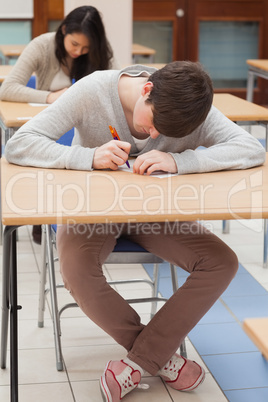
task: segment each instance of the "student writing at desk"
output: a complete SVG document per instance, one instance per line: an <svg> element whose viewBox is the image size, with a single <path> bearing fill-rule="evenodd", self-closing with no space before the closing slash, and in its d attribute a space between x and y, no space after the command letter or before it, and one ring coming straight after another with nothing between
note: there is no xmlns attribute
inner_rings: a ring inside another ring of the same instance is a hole
<svg viewBox="0 0 268 402"><path fill-rule="evenodd" d="M176 352L184 338L216 301L232 280L238 268L237 258L233 251L212 233L205 229L196 222L176 222L176 230L170 233L165 223L160 223L156 232L153 225L148 233L148 222L144 231L141 224L136 225L132 223L109 225L110 231L99 226L85 225L83 233L74 225L63 225L58 228L57 239L61 270L65 285L85 313L127 350L127 355L120 361L108 361L100 382L104 401L118 402L138 385L145 370L154 375L160 375L168 385L179 391L191 390L199 386L205 377L204 370L197 363L179 356ZM49 108L24 125L7 143L6 154L8 161L21 165L86 170L109 168L115 170L126 163L129 155L137 156L132 169L135 174L150 174L157 170L180 174L197 173L227 169L244 169L261 164L265 161L265 151L258 141L240 127L233 123L212 106L213 92L211 81L199 63L185 62L173 62L158 70L143 66L132 66L119 71L96 72L76 83ZM102 264L113 249L118 235L123 236L139 244L147 250L191 273L185 284L172 296L147 325L142 324L138 314L106 281L102 271ZM65 147L54 142L73 125L77 128L72 147ZM111 139L109 125L116 130L121 141Z"/></svg>
<svg viewBox="0 0 268 402"><path fill-rule="evenodd" d="M98 70L104 70L116 67L116 63L113 58L113 53L109 43L106 37L105 30L99 12L95 7L89 6L83 6L75 9L68 14L62 22L56 32L48 33L41 35L30 42L19 58L16 64L8 76L4 81L0 89L0 100L22 102L52 103L72 85L72 79L76 81L88 74ZM33 231L33 238L37 243L41 242L41 226L34 226ZM25 86L34 72L36 76L36 89Z"/></svg>

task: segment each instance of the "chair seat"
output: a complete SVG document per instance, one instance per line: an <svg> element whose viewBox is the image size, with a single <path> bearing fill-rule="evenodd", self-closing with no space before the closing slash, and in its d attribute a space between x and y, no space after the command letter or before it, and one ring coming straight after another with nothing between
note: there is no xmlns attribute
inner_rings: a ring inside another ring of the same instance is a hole
<svg viewBox="0 0 268 402"><path fill-rule="evenodd" d="M134 242L123 237L121 237L117 239L117 242L114 248L113 252L129 252L138 253L136 252L144 253L148 253L148 251L138 244ZM57 231L57 226L56 224L52 224L51 227L54 233L55 235Z"/></svg>
<svg viewBox="0 0 268 402"><path fill-rule="evenodd" d="M117 242L114 248L113 252L142 252L147 253L147 250L146 250L141 246L138 244L123 237L120 237L117 241Z"/></svg>

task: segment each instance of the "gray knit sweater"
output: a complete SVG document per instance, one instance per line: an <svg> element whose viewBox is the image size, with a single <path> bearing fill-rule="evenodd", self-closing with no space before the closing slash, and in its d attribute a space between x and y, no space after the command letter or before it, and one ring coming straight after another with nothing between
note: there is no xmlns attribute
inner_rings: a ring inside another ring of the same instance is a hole
<svg viewBox="0 0 268 402"><path fill-rule="evenodd" d="M138 155L137 149L129 129L118 94L118 81L121 74L126 73L135 76L142 74L148 75L156 70L143 66L132 66L122 70L98 71L82 79L72 86L55 102L34 118L22 126L8 142L5 151L5 155L8 161L19 165L52 168L61 168L83 170L91 170L95 149L112 139L109 129L109 125L115 126L122 141L128 141L131 145L131 155ZM170 153L175 159L179 174L214 171L226 169L243 169L262 164L265 160L265 151L261 144L255 138L240 127L228 119L213 106L204 123L188 136L181 138L173 138L160 135L155 139L150 138L140 153L144 153L154 149ZM75 136L71 148L54 142L74 126L76 127Z"/></svg>

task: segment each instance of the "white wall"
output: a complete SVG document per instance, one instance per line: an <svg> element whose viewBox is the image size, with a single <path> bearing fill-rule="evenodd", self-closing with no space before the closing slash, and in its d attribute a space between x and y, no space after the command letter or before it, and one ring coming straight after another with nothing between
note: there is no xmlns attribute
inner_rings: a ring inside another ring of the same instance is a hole
<svg viewBox="0 0 268 402"><path fill-rule="evenodd" d="M64 0L64 11L66 16L71 10L77 7L85 5L90 5L96 7L102 16L107 36L108 39L113 49L115 57L121 66L131 64L132 57L131 53L132 45L132 0Z"/></svg>
<svg viewBox="0 0 268 402"><path fill-rule="evenodd" d="M33 18L33 0L0 0L0 18L3 19L7 18L8 19L14 19Z"/></svg>

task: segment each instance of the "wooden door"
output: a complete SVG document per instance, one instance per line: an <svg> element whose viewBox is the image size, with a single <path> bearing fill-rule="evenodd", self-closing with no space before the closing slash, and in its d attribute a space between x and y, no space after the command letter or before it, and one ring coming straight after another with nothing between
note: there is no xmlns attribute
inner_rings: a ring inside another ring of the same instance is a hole
<svg viewBox="0 0 268 402"><path fill-rule="evenodd" d="M134 25L137 21L150 23L152 27L158 24L161 30L161 25L165 22L170 24L171 31L172 49L170 60L158 60L156 57L156 62L168 62L174 60L184 59L186 54L186 39L185 34L186 30L185 21L185 9L187 0L168 0L164 1L160 0L133 0L133 19ZM148 37L144 36L142 45L153 47L148 41ZM169 46L169 42L165 45Z"/></svg>
<svg viewBox="0 0 268 402"><path fill-rule="evenodd" d="M34 16L32 28L32 34L33 38L42 34L43 33L48 32L49 28L49 22L55 20L62 20L64 17L64 0L34 0Z"/></svg>

